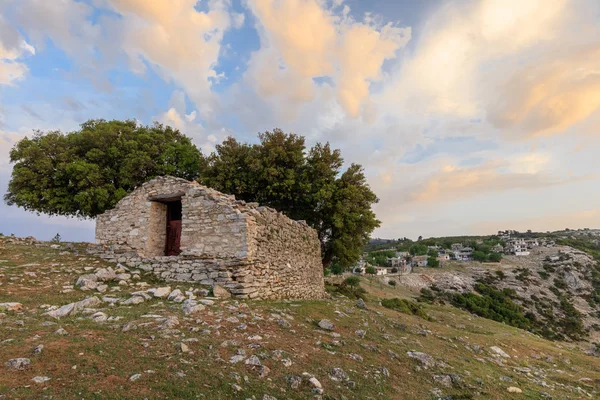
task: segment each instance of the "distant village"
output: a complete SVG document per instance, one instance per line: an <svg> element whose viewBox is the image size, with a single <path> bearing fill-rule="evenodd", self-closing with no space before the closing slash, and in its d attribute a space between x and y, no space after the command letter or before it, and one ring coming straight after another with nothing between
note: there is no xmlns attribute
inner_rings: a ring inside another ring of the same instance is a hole
<svg viewBox="0 0 600 400"><path fill-rule="evenodd" d="M401 275L411 273L414 267L427 267L432 257L430 254L436 254L435 259L437 266L449 261L473 261L474 248L462 243L452 243L449 249L437 245L431 246L427 246L428 251L428 255L412 255L406 251L397 251L393 248L379 250L375 252L386 252L395 251L392 257L387 257L387 262L385 266L379 265L372 265L366 260L365 254L352 270L352 273L361 275L368 273L366 269L373 268L376 275L398 274ZM519 256L526 256L530 255L531 250L538 247L555 247L555 241L548 238L533 238L529 239L512 237L519 232L510 230L498 232L497 237L504 245L499 243L491 246L490 252L506 255ZM477 240L476 244L482 244L484 240Z"/></svg>

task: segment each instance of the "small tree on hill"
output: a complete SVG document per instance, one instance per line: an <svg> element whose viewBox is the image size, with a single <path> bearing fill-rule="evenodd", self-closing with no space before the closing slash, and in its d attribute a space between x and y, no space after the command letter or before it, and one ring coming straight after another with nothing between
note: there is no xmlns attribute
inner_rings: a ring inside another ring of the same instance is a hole
<svg viewBox="0 0 600 400"><path fill-rule="evenodd" d="M477 251L473 252L473 259L476 261L482 262L486 262L488 260L488 256L484 253L480 251Z"/></svg>
<svg viewBox="0 0 600 400"><path fill-rule="evenodd" d="M365 273L372 275L374 275L378 272L377 271L374 267L370 266L365 268Z"/></svg>
<svg viewBox="0 0 600 400"><path fill-rule="evenodd" d="M491 262L500 262L502 259L502 254L493 252L489 254L488 259Z"/></svg>
<svg viewBox="0 0 600 400"><path fill-rule="evenodd" d="M430 255L427 260L427 266L436 268L440 266L440 261L435 257L431 257Z"/></svg>

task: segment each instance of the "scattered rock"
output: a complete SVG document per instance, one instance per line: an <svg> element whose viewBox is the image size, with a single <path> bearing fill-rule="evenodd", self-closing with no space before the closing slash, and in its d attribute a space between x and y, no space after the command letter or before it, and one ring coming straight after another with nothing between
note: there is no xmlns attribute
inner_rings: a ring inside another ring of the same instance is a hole
<svg viewBox="0 0 600 400"><path fill-rule="evenodd" d="M433 367L436 365L434 358L430 355L426 353L418 352L407 352L407 355L411 358L418 360L424 368L428 368Z"/></svg>
<svg viewBox="0 0 600 400"><path fill-rule="evenodd" d="M165 319L165 321L158 327L161 329L171 329L178 325L179 325L179 321L177 317L173 316L170 316Z"/></svg>
<svg viewBox="0 0 600 400"><path fill-rule="evenodd" d="M367 305L366 304L363 299L358 299L356 303L356 306L361 309L368 309Z"/></svg>
<svg viewBox="0 0 600 400"><path fill-rule="evenodd" d="M497 355L504 358L510 358L510 355L509 355L504 351L500 348L496 346L492 346L491 348L490 346L490 350Z"/></svg>
<svg viewBox="0 0 600 400"><path fill-rule="evenodd" d="M235 355L231 357L229 362L233 364L238 363L244 360L245 359L245 355Z"/></svg>
<svg viewBox="0 0 600 400"><path fill-rule="evenodd" d="M105 293L108 289L108 285L104 284L103 284L96 286L96 291L98 291L100 293Z"/></svg>
<svg viewBox="0 0 600 400"><path fill-rule="evenodd" d="M249 357L245 362L246 365L255 366L260 366L261 364L260 359L255 355L253 355Z"/></svg>
<svg viewBox="0 0 600 400"><path fill-rule="evenodd" d="M63 328L61 327L55 331L54 334L55 334L59 335L64 336L68 335L68 332Z"/></svg>
<svg viewBox="0 0 600 400"><path fill-rule="evenodd" d="M182 309L185 315L188 315L196 313L205 309L205 305L199 304L194 300L187 299L183 303Z"/></svg>
<svg viewBox="0 0 600 400"><path fill-rule="evenodd" d="M32 361L28 358L14 358L5 363L8 369L13 370L24 370L28 368Z"/></svg>
<svg viewBox="0 0 600 400"><path fill-rule="evenodd" d="M93 308L103 303L99 298L94 296L95 297L89 297L85 299L78 302L68 304L61 307L55 310L50 311L44 314L54 318L58 319L62 317L75 314L85 308Z"/></svg>
<svg viewBox="0 0 600 400"><path fill-rule="evenodd" d="M121 330L122 332L126 332L137 329L137 325L136 325L133 323L127 323L125 324L124 324Z"/></svg>
<svg viewBox="0 0 600 400"><path fill-rule="evenodd" d="M178 343L177 346L178 350L182 353L186 353L189 352L189 348L186 344L181 342L182 343Z"/></svg>
<svg viewBox="0 0 600 400"><path fill-rule="evenodd" d="M343 369L339 368L333 368L330 373L329 375L331 380L336 381L345 381L349 380L349 376L348 375Z"/></svg>
<svg viewBox="0 0 600 400"><path fill-rule="evenodd" d="M433 381L437 384L448 388L452 387L452 380L450 376L448 375L434 375L433 377Z"/></svg>
<svg viewBox="0 0 600 400"><path fill-rule="evenodd" d="M40 344L33 349L32 353L35 354L41 354L44 348L44 345L42 344Z"/></svg>
<svg viewBox="0 0 600 400"><path fill-rule="evenodd" d="M517 387L511 387L513 386L509 387L508 386L507 391L510 393L522 393L522 391L521 389Z"/></svg>
<svg viewBox="0 0 600 400"><path fill-rule="evenodd" d="M154 290L153 296L157 298L167 298L171 292L171 288L169 287L161 287Z"/></svg>
<svg viewBox="0 0 600 400"><path fill-rule="evenodd" d="M169 294L167 300L175 302L180 303L184 301L186 299L180 289L175 289Z"/></svg>
<svg viewBox="0 0 600 400"><path fill-rule="evenodd" d="M134 382L140 379L141 378L141 374L137 373L139 374L136 374L132 375L129 379L129 381Z"/></svg>
<svg viewBox="0 0 600 400"><path fill-rule="evenodd" d="M299 376L287 376L286 378L286 382L287 382L291 389L298 389L300 386L302 382L302 378Z"/></svg>
<svg viewBox="0 0 600 400"><path fill-rule="evenodd" d="M21 303L15 302L8 302L6 303L0 303L0 310L15 312L19 312L23 311L23 306Z"/></svg>
<svg viewBox="0 0 600 400"><path fill-rule="evenodd" d="M222 299L226 299L231 297L231 293L226 289L223 287L219 285L214 285L212 289L214 297Z"/></svg>
<svg viewBox="0 0 600 400"><path fill-rule="evenodd" d="M277 320L278 325L282 327L287 329L291 328L291 324L287 321L283 319L278 319L280 320Z"/></svg>
<svg viewBox="0 0 600 400"><path fill-rule="evenodd" d="M136 305L144 302L145 300L143 296L133 295L135 296L133 296L126 300L121 302L122 305Z"/></svg>
<svg viewBox="0 0 600 400"><path fill-rule="evenodd" d="M87 274L89 275L83 275L78 278L75 285L77 287L81 290L84 291L96 289L98 286L98 279L96 275L92 274Z"/></svg>
<svg viewBox="0 0 600 400"><path fill-rule="evenodd" d="M319 389L322 389L322 386L320 382L317 378L313 377L310 377L308 381L311 387Z"/></svg>
<svg viewBox="0 0 600 400"><path fill-rule="evenodd" d="M326 330L331 331L335 328L335 325L329 320L325 319L318 321L318 326L322 329Z"/></svg>
<svg viewBox="0 0 600 400"><path fill-rule="evenodd" d="M104 322L108 319L108 315L102 312L97 312L93 314L90 318L96 322Z"/></svg>
<svg viewBox="0 0 600 400"><path fill-rule="evenodd" d="M49 381L51 378L44 376L37 376L32 379L32 381L33 381L38 384L40 384Z"/></svg>
<svg viewBox="0 0 600 400"><path fill-rule="evenodd" d="M105 282L109 282L117 279L117 276L114 270L110 267L106 268L103 268L99 270L94 274L96 277L98 281Z"/></svg>

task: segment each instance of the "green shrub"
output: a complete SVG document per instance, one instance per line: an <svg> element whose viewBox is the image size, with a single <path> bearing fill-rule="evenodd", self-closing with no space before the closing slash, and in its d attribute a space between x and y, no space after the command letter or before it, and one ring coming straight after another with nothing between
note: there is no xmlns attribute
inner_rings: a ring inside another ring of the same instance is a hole
<svg viewBox="0 0 600 400"><path fill-rule="evenodd" d="M375 275L377 271L376 270L374 267L370 266L365 268L365 273L372 275Z"/></svg>
<svg viewBox="0 0 600 400"><path fill-rule="evenodd" d="M502 254L498 253L490 253L488 257L489 262L500 262L502 259Z"/></svg>
<svg viewBox="0 0 600 400"><path fill-rule="evenodd" d="M517 294L512 290L505 289L501 290L496 289L488 285L479 283L475 285L475 290L480 294L471 293L455 294L452 299L453 304L457 307L465 309L477 315L524 329L529 329L531 325L531 321L525 317L522 307L511 300Z"/></svg>
<svg viewBox="0 0 600 400"><path fill-rule="evenodd" d="M360 285L361 280L360 277L356 276L349 276L343 281L343 285L350 287L359 287Z"/></svg>
<svg viewBox="0 0 600 400"><path fill-rule="evenodd" d="M396 286L397 282L394 280L389 280L388 283L390 286Z"/></svg>
<svg viewBox="0 0 600 400"><path fill-rule="evenodd" d="M440 261L435 258L430 256L427 260L427 266L431 267L436 268L440 266Z"/></svg>
<svg viewBox="0 0 600 400"><path fill-rule="evenodd" d="M538 271L539 276L543 279L546 280L548 279L550 275L549 274L548 272L544 271Z"/></svg>
<svg viewBox="0 0 600 400"><path fill-rule="evenodd" d="M405 299L393 298L391 299L385 299L381 301L382 306L391 309L407 314L411 315L415 315L425 319L429 321L429 318L420 305L412 301L407 300Z"/></svg>
<svg viewBox="0 0 600 400"><path fill-rule="evenodd" d="M399 272L397 268L392 268L391 271L391 273L398 273Z"/></svg>
<svg viewBox="0 0 600 400"><path fill-rule="evenodd" d="M431 290L426 288L422 288L420 292L420 296L418 299L418 301L429 303L431 303L435 301L436 297L435 293Z"/></svg>
<svg viewBox="0 0 600 400"><path fill-rule="evenodd" d="M488 259L488 257L484 252L480 251L474 251L473 254L473 259L476 261L482 262L486 262Z"/></svg>
<svg viewBox="0 0 600 400"><path fill-rule="evenodd" d="M335 263L330 266L330 268L332 273L336 275L340 275L344 272L344 268L339 264Z"/></svg>

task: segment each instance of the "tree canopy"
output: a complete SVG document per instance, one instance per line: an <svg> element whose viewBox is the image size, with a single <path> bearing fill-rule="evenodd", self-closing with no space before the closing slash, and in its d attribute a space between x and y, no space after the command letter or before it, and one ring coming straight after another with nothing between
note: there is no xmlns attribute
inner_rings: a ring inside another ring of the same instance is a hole
<svg viewBox="0 0 600 400"><path fill-rule="evenodd" d="M59 131L36 132L31 139L25 138L18 142L10 152L11 162L15 163L4 200L10 205L17 205L27 210L41 213L89 218L94 217L115 206L117 202L136 187L148 180L161 175L170 175L192 180L198 176L201 153L188 138L175 129L156 123L151 126L143 126L132 120L120 121L91 120L82 124L79 130L65 134Z"/></svg>
<svg viewBox="0 0 600 400"><path fill-rule="evenodd" d="M236 198L248 201L255 201L283 212L292 219L303 220L317 230L322 247L323 262L327 266L333 261L347 268L358 260L363 246L368 242L370 234L380 224L370 206L379 201L367 183L361 165L353 164L343 171L343 161L340 151L332 149L329 144L318 143L307 151L304 137L275 129L259 134L258 144L241 143L230 137L216 147L216 151L209 156L202 157L199 182L222 192L236 195Z"/></svg>

